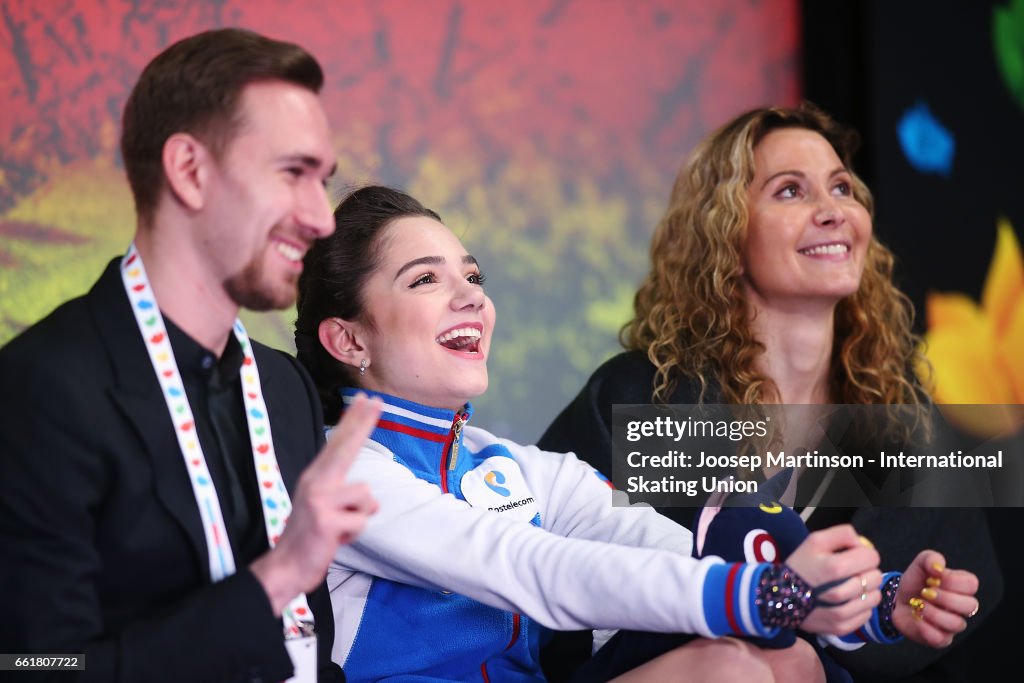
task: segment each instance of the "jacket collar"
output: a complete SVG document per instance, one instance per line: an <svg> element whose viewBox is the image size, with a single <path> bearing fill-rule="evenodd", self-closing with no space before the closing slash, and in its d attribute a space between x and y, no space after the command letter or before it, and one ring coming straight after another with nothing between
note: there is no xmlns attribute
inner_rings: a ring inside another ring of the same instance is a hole
<svg viewBox="0 0 1024 683"><path fill-rule="evenodd" d="M443 461L451 446L454 425L457 419L465 423L473 413L472 405L467 403L460 412L427 406L394 396L364 389L344 388L340 390L344 404L348 404L360 393L380 398L384 404L381 417L371 436L372 440L387 448L406 466L429 479L435 478Z"/></svg>

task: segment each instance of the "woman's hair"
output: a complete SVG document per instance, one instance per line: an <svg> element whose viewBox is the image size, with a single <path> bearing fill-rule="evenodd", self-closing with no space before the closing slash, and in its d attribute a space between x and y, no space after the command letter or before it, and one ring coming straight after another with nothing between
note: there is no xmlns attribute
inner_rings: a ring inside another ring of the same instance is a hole
<svg viewBox="0 0 1024 683"><path fill-rule="evenodd" d="M854 198L873 216L873 200L867 187L852 171L851 158L857 144L856 133L840 126L817 107L806 103L797 108L762 108L747 112L713 133L696 148L674 183L669 205L656 229L651 246L651 270L634 298L635 317L619 332L624 347L644 351L657 369L652 397L655 402L667 402L682 378L696 380L702 402L709 386L719 386L722 402L751 404L779 401L773 380L757 371L755 361L764 348L753 332L744 294L741 258L748 222L747 190L754 175L754 148L771 130L799 128L819 133L830 143L852 177ZM913 312L910 300L892 284L894 257L873 235L867 249L865 268L858 291L838 302L835 313L830 400L835 403L910 404L920 407L925 396L912 371L922 362L917 336L912 331Z"/></svg>
<svg viewBox="0 0 1024 683"><path fill-rule="evenodd" d="M330 236L315 243L304 258L302 274L299 278L295 338L298 359L311 374L322 402L325 422L333 424L341 413L342 404L338 389L344 386L358 386L358 371L330 355L320 344L318 330L322 320L333 317L372 324L366 310L363 292L367 281L379 266L384 245L385 228L397 219L416 216L428 217L440 221L439 215L403 192L382 186L368 186L356 190L344 198L333 214L336 228Z"/></svg>

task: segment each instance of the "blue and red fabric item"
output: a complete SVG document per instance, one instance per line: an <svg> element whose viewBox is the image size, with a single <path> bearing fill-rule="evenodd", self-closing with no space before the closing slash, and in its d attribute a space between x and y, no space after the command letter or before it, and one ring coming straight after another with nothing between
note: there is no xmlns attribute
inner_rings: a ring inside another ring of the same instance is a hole
<svg viewBox="0 0 1024 683"><path fill-rule="evenodd" d="M349 472L349 480L367 482L381 506L356 543L340 548L327 579L335 614L336 637L331 657L344 667L348 681L385 680L448 681L452 680L543 681L538 651L546 627L564 630L619 627L706 635L773 635L761 624L754 600L755 586L768 565L692 559L690 532L648 508L613 507L614 492L592 467L570 454L551 453L498 438L481 429L466 426L471 407L458 412L427 407L388 395L377 394L385 404L380 422ZM349 403L355 392L341 392Z"/></svg>
<svg viewBox="0 0 1024 683"><path fill-rule="evenodd" d="M756 492L733 494L717 506L707 505L698 509L695 516L693 556L699 558L714 556L730 561L764 562L781 563L810 535L807 526L798 514L791 508L778 502L790 481L792 471L787 468L761 484ZM846 650L855 649L868 642L891 643L900 640L885 637L879 625L879 611L876 607L866 625L851 634L818 638L802 634L817 650L822 661L828 683L852 683L850 675L829 656L823 647L829 644ZM783 630L769 638L750 638L761 647L780 649L792 646L798 633L791 630ZM888 573L883 576L883 584L896 573Z"/></svg>
<svg viewBox="0 0 1024 683"><path fill-rule="evenodd" d="M383 674L400 676L403 671L422 671L424 635L439 643L447 642L453 656L447 659L445 675L459 679L534 680L522 676L539 661L539 649L546 630L525 616L496 609L454 592L436 591L380 579L373 581L367 600L375 609L365 609L356 642L344 667L349 680L362 680ZM473 412L470 404L460 413L424 406L381 394L389 405L370 438L395 454L395 460L410 470L417 478L431 482L461 500L467 500L462 489L463 477L490 457L510 457L498 452L469 453L462 446L456 423L465 423ZM483 476L484 486L494 494L496 504L506 498L509 504L516 503L509 479L494 462ZM533 526L540 526L539 512L528 520ZM458 631L446 630L445 625L458 625ZM356 392L347 390L343 394L350 397ZM431 672L440 677L441 671Z"/></svg>
<svg viewBox="0 0 1024 683"><path fill-rule="evenodd" d="M757 492L732 495L723 501L721 506L706 505L697 510L693 525L694 535L693 556L697 558L716 556L728 561L781 563L809 534L806 524L792 509L777 502L781 498L790 479L788 469L759 485ZM783 630L770 639L753 638L762 647L783 648L791 646L796 638L794 630Z"/></svg>

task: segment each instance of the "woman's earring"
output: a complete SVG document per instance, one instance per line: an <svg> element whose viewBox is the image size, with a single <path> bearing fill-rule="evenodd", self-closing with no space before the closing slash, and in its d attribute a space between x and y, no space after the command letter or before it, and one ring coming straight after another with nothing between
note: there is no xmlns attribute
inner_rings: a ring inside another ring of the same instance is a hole
<svg viewBox="0 0 1024 683"><path fill-rule="evenodd" d="M364 357L360 362L359 371L360 376L365 376L366 369L368 365L367 361Z"/></svg>

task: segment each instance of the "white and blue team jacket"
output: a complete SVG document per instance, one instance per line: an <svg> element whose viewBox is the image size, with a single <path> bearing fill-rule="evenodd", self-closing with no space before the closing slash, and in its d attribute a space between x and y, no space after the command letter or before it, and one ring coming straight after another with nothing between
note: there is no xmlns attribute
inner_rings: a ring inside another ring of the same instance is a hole
<svg viewBox="0 0 1024 683"><path fill-rule="evenodd" d="M331 657L344 668L348 681L544 681L539 664L541 626L562 630L624 628L660 632L689 632L711 637L734 634L770 637L778 631L762 626L754 601L755 585L767 564L728 564L717 558L692 559L690 532L647 507L612 506L612 487L597 471L571 454L551 453L498 438L481 429L465 426L472 408L457 413L378 394L385 404L380 422L349 472L349 481L368 483L381 506L355 543L340 548L327 574L337 632ZM345 390L342 397L351 402L356 390Z"/></svg>

